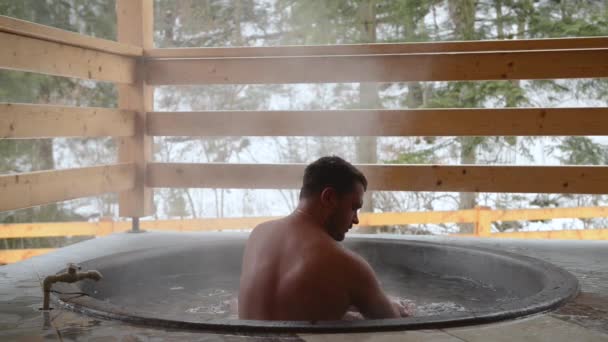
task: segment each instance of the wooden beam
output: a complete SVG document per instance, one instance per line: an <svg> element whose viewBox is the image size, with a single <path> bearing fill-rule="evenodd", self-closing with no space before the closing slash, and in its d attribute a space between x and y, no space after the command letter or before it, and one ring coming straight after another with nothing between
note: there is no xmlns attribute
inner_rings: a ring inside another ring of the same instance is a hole
<svg viewBox="0 0 608 342"><path fill-rule="evenodd" d="M492 221L504 221L527 220L541 220L559 218L589 218L608 217L608 207L604 206L602 207L583 207L561 208L522 209L497 210L493 210L490 212Z"/></svg>
<svg viewBox="0 0 608 342"><path fill-rule="evenodd" d="M119 136L132 136L134 132L135 113L131 111L103 108L70 107L62 106L40 105L0 103L0 138L33 138L66 137L78 136L84 137Z"/></svg>
<svg viewBox="0 0 608 342"><path fill-rule="evenodd" d="M360 223L356 226L381 226L394 225L417 224L430 224L453 223L461 223L474 222L476 218L476 210L459 210L457 211L432 211L416 212L362 213L359 216Z"/></svg>
<svg viewBox="0 0 608 342"><path fill-rule="evenodd" d="M434 109L412 110L362 110L308 111L217 111L195 112L148 112L148 134L154 136L535 136L608 135L608 108L510 108L508 109Z"/></svg>
<svg viewBox="0 0 608 342"><path fill-rule="evenodd" d="M550 239L573 240L608 240L608 229L582 229L580 230L567 230L545 231L535 231L515 232L493 233L488 237L495 238L527 239Z"/></svg>
<svg viewBox="0 0 608 342"><path fill-rule="evenodd" d="M472 222L476 219L476 214L475 210L461 210L457 211L441 211L378 213L360 213L359 218L360 223L356 226L364 227L369 226L401 225L406 224L429 224L452 223L461 223ZM150 230L195 231L226 230L239 229L251 229L261 223L281 218L281 216L271 216L267 217L250 217L228 218L211 218L179 220L163 220L139 221L142 229Z"/></svg>
<svg viewBox="0 0 608 342"><path fill-rule="evenodd" d="M29 238L46 237L69 236L93 236L97 235L98 229L98 223L80 222L65 222L37 223L7 224L0 224L0 239L13 238Z"/></svg>
<svg viewBox="0 0 608 342"><path fill-rule="evenodd" d="M150 49L154 48L154 0L116 0L117 30L117 39L119 43L127 44L133 46L144 49Z"/></svg>
<svg viewBox="0 0 608 342"><path fill-rule="evenodd" d="M197 84L272 84L276 83L373 82L497 80L516 79L542 79L608 77L608 49L580 49L576 50L557 50L444 53L377 55L274 57L220 58L186 59L159 59L147 61L148 83L152 85Z"/></svg>
<svg viewBox="0 0 608 342"><path fill-rule="evenodd" d="M51 248L39 248L37 249L8 249L0 250L0 265L4 264L8 264L18 262L36 256L45 254L55 250Z"/></svg>
<svg viewBox="0 0 608 342"><path fill-rule="evenodd" d="M246 229L252 229L257 225L264 222L280 218L278 217L243 217L241 218L211 218L184 220L164 220L140 221L141 228L145 230L159 230L182 231L202 231L223 230Z"/></svg>
<svg viewBox="0 0 608 342"><path fill-rule="evenodd" d="M0 32L4 32L43 40L57 43L100 51L110 53L127 56L143 56L143 49L140 47L119 43L111 40L102 39L60 29L14 18L0 15Z"/></svg>
<svg viewBox="0 0 608 342"><path fill-rule="evenodd" d="M35 172L4 175L0 175L0 211L6 211L35 206L61 201L113 192L121 192L133 188L135 179L134 165L125 163L109 165L61 170Z"/></svg>
<svg viewBox="0 0 608 342"><path fill-rule="evenodd" d="M67 222L55 223L40 222L34 223L0 224L0 238L26 238L68 236L103 236L110 233L126 231L130 229L130 222L120 221L102 221L94 223L84 222ZM261 223L282 218L279 216L267 216L261 217L211 218L172 220L140 220L140 227L145 230L186 231L201 231L247 229L251 229ZM457 211L435 211L413 212L377 213L360 213L359 218L360 222L357 226L376 226L410 224L427 224L474 222L476 215L475 210L461 210Z"/></svg>
<svg viewBox="0 0 608 342"><path fill-rule="evenodd" d="M147 171L148 186L155 187L185 188L189 187L212 188L291 189L299 188L303 174L304 165L296 164L273 165L269 164L226 164L222 163L212 164L178 163L149 163Z"/></svg>
<svg viewBox="0 0 608 342"><path fill-rule="evenodd" d="M147 112L153 110L154 89L146 84L145 79L146 71L142 60L138 65L138 77L132 85L122 85L118 87L119 108L136 112L136 121L135 136L127 138L121 138L119 142L119 162L135 162L136 172L135 186L131 191L120 193L119 198L119 210L120 216L135 217L151 216L154 212L152 189L146 187L146 165L148 161L152 160L153 154L152 150L153 142L152 138L146 134L147 118ZM117 26L117 37L119 42L146 48L153 48L153 0L116 0Z"/></svg>
<svg viewBox="0 0 608 342"><path fill-rule="evenodd" d="M215 47L193 48L169 48L147 49L143 52L147 58L198 58L221 57L252 57L275 56L309 56L332 55L358 55L381 54L426 53L490 51L537 50L608 48L608 37L584 37L582 38L562 38L540 39L509 40L460 41L438 42L406 43L349 44L337 45L274 46L262 47Z"/></svg>
<svg viewBox="0 0 608 342"><path fill-rule="evenodd" d="M121 83L132 83L135 78L135 58L121 56L73 46L7 33L0 32L0 43L2 47L0 51L0 69L8 69L33 72L52 75Z"/></svg>
<svg viewBox="0 0 608 342"><path fill-rule="evenodd" d="M492 223L490 207L484 206L475 206L476 216L474 222L474 233L478 236L489 236L491 233Z"/></svg>
<svg viewBox="0 0 608 342"><path fill-rule="evenodd" d="M365 174L369 182L368 190L383 191L430 191L453 192L492 192L525 193L569 193L608 194L608 167L604 166L494 166L472 165L358 165L359 169ZM300 189L305 164L216 164L176 163L149 163L148 168L148 186L153 187L184 188L190 187L211 188L277 189Z"/></svg>
<svg viewBox="0 0 608 342"><path fill-rule="evenodd" d="M608 240L608 229L587 229L585 230L571 230L549 231L535 231L517 232L493 233L488 237L495 238L526 239L547 239L570 240ZM55 250L51 248L42 248L38 249L16 249L0 250L0 264L8 264L17 262L39 255L49 253ZM450 237L472 237L472 234L451 234ZM163 230L153 224L145 228L151 230ZM196 231L195 226L188 227L180 231ZM201 227L200 231L213 230L217 229L206 227ZM236 229L240 228L227 227L221 229ZM143 224L150 221L142 221Z"/></svg>
<svg viewBox="0 0 608 342"><path fill-rule="evenodd" d="M541 220L560 218L587 218L608 217L608 207L582 207L560 208L491 210L485 207L476 207L476 209L449 211L393 212L377 213L360 213L358 226L383 226L413 224L433 224L478 222L478 216L481 211L488 214L488 221ZM115 232L122 232L130 229L130 222L120 221L100 221L95 223L87 222L74 222L48 223L44 222L9 224L0 224L0 238L22 238L68 236L102 236ZM200 231L242 229L250 229L261 223L281 218L281 216L212 218L169 220L142 220L140 224L141 228L147 230L192 231ZM603 230L595 229L593 230L575 230L577 235L589 231L592 235ZM555 232L517 232L525 235L529 233L555 234ZM604 230L602 234L606 234L608 230Z"/></svg>

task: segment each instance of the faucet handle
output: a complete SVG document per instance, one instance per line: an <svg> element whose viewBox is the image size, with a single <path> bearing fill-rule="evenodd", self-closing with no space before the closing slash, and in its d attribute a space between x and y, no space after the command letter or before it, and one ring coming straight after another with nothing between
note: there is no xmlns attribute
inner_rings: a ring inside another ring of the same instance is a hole
<svg viewBox="0 0 608 342"><path fill-rule="evenodd" d="M78 264L74 263L67 263L68 273L72 274L78 272L76 271L81 270L81 268Z"/></svg>

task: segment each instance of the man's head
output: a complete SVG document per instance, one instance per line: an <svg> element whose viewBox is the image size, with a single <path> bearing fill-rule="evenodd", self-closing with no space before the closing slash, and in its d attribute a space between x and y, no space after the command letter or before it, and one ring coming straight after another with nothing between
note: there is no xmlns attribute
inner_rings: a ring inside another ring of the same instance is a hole
<svg viewBox="0 0 608 342"><path fill-rule="evenodd" d="M357 212L363 204L363 195L367 188L367 181L364 175L351 164L337 156L331 156L321 158L306 167L300 194L300 200L309 201L320 209L318 213L328 233L337 241L342 241L346 232L351 228L353 224L358 224Z"/></svg>

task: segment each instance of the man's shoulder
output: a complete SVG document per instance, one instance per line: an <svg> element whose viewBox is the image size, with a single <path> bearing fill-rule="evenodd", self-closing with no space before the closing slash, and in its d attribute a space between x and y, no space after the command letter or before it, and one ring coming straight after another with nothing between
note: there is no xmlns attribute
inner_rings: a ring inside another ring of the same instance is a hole
<svg viewBox="0 0 608 342"><path fill-rule="evenodd" d="M362 257L356 253L346 248L341 248L338 252L339 257L336 259L343 272L351 281L360 282L364 280L368 280L370 277L374 278L374 273L369 263Z"/></svg>
<svg viewBox="0 0 608 342"><path fill-rule="evenodd" d="M317 262L334 268L338 268L342 271L349 273L357 270L360 266L362 262L366 262L362 258L355 253L334 242L321 241L315 246L311 246L315 251L314 255Z"/></svg>
<svg viewBox="0 0 608 342"><path fill-rule="evenodd" d="M356 253L346 248L342 248L344 255L345 260L351 265L356 268L365 267L368 265L367 261L362 257Z"/></svg>
<svg viewBox="0 0 608 342"><path fill-rule="evenodd" d="M254 227L252 231L252 235L255 234L263 233L263 232L271 229L281 225L281 219L277 219L275 220L266 221L261 223L260 223Z"/></svg>

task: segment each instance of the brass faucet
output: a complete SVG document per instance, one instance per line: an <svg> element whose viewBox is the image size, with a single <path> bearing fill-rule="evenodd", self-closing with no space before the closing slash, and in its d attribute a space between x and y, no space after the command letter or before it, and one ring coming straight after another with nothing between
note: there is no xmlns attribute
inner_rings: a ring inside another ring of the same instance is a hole
<svg viewBox="0 0 608 342"><path fill-rule="evenodd" d="M81 268L77 264L69 263L67 272L55 275L51 275L46 277L43 282L44 299L43 306L43 310L49 310L50 293L52 285L57 282L61 282L72 283L84 279L92 279L98 282L102 277L101 273L95 270L91 270L86 272L78 272Z"/></svg>

